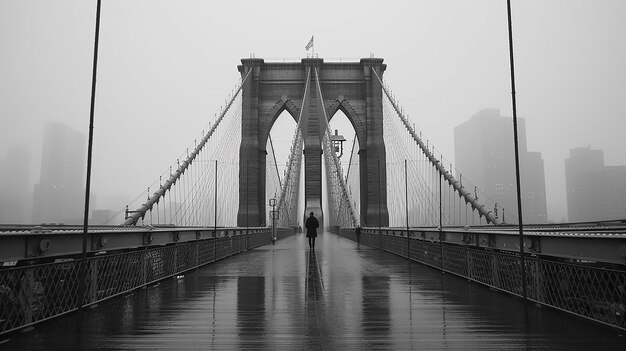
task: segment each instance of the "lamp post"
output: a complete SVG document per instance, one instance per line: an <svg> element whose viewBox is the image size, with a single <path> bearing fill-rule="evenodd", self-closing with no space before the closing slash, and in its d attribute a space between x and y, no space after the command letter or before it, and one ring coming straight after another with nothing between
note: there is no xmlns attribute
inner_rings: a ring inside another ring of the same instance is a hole
<svg viewBox="0 0 626 351"><path fill-rule="evenodd" d="M278 214L275 209L276 203L276 199L272 197L269 201L269 206L273 207L272 208L271 214L272 226L272 243L275 244L277 238L276 237L276 230L275 221L278 217Z"/></svg>
<svg viewBox="0 0 626 351"><path fill-rule="evenodd" d="M338 130L336 128L335 130L335 134L330 136L330 139L333 146L333 148L336 154L338 154L337 157L340 158L343 156L343 144L346 140L344 136L338 134Z"/></svg>
<svg viewBox="0 0 626 351"><path fill-rule="evenodd" d="M517 198L518 216L519 247L520 253L520 263L521 279L522 297L527 300L526 275L525 262L524 241L523 218L522 209L520 177L519 144L518 146L518 130L516 102L515 79L512 26L511 1L507 0L507 14L508 24L509 46L510 69L511 79L511 89L512 103L513 121L514 143L515 166Z"/></svg>
<svg viewBox="0 0 626 351"><path fill-rule="evenodd" d="M93 134L94 125L95 103L96 92L97 70L100 25L101 9L101 0L98 0L96 4L95 30L94 37L94 43L91 90L89 128L86 181L84 209L82 241L82 252L81 256L79 277L80 281L78 296L78 301L79 320L82 319L82 309L85 302L86 280L87 269L86 269L88 225L89 219L89 208L92 164ZM81 323L78 323L79 330Z"/></svg>

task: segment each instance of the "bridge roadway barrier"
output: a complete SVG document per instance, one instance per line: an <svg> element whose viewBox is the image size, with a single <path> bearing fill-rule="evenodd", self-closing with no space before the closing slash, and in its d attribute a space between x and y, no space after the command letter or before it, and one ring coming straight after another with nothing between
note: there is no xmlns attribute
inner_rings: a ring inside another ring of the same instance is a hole
<svg viewBox="0 0 626 351"><path fill-rule="evenodd" d="M399 228L362 228L358 237L355 229L344 228L334 233L346 238L374 248L380 249L487 286L491 288L522 297L523 293L519 246L510 245L508 250L494 247L497 239L492 237L492 233L470 233L462 231L440 231L436 228L424 229L412 228L408 230ZM526 290L527 299L540 305L547 306L615 328L626 331L626 265L609 260L609 262L582 260L575 260L565 257L545 255L531 251L525 255ZM624 238L617 241L613 241L613 245L624 244ZM487 241L482 243L481 236L485 236ZM470 240L468 235L473 235L475 239Z"/></svg>
<svg viewBox="0 0 626 351"><path fill-rule="evenodd" d="M160 228L135 227L131 228L120 227L98 230L88 233L89 250L86 258L82 261L82 236L78 230L63 229L50 232L28 233L0 233L1 252L0 283L0 336L78 310L79 305L86 307L132 291L221 259L272 243L272 228L216 228L184 228L180 227ZM276 236L279 240L295 233L294 229L277 229Z"/></svg>

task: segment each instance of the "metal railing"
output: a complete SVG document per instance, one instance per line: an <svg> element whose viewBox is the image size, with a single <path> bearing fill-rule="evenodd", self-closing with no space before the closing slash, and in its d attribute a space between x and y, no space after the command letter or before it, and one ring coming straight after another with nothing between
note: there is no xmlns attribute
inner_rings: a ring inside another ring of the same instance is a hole
<svg viewBox="0 0 626 351"><path fill-rule="evenodd" d="M150 284L232 255L273 242L269 228L262 228L249 232L243 230L235 231L218 231L216 237L156 246L142 246L119 253L95 255L84 260L64 259L59 262L0 269L0 335L26 327L76 310L81 306L88 306ZM85 294L80 297L81 284ZM283 237L288 234L282 233L278 237Z"/></svg>
<svg viewBox="0 0 626 351"><path fill-rule="evenodd" d="M572 263L544 256L526 256L524 268L526 280L522 282L520 259L519 252L481 248L472 243L468 245L447 243L423 232L400 230L383 230L364 228L357 237L354 229L343 229L338 234L351 240L358 241L362 244L392 253L468 279L486 286L521 297L524 283L526 287L528 300L543 305L552 307L615 328L626 330L626 269L612 269L616 265L586 262Z"/></svg>

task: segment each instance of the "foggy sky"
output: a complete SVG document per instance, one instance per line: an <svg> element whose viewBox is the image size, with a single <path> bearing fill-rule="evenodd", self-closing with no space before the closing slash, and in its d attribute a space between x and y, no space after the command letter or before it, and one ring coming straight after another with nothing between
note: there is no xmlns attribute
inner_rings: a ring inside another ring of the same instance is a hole
<svg viewBox="0 0 626 351"><path fill-rule="evenodd" d="M126 204L118 201L135 198L177 158L214 116L239 77L236 65L251 54L267 60L299 59L306 55L304 47L314 33L316 52L321 58L354 60L374 54L387 62L386 80L415 125L449 159L453 159L453 128L483 108L499 108L503 115L511 116L510 83L505 0L415 1L225 1L103 0L95 121L93 177L92 189L100 201L96 208L118 209ZM625 140L626 112L626 21L626 0L512 0L518 107L518 116L526 119L529 151L542 151L546 173L548 219L558 221L567 217L564 178L564 160L571 148L589 145L604 150L607 165L626 165ZM14 144L25 144L31 151L31 184L39 181L42 130L46 121L62 122L87 135L92 64L95 0L0 0L0 159Z"/></svg>

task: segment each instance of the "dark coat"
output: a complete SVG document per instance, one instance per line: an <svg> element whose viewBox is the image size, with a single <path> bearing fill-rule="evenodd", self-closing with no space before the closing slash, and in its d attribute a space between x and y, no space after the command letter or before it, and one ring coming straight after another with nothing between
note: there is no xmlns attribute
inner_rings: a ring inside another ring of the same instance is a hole
<svg viewBox="0 0 626 351"><path fill-rule="evenodd" d="M319 223L317 219L313 216L314 217L308 217L306 221L305 226L307 229L307 237L317 237L317 233L316 228L318 228L319 227Z"/></svg>

